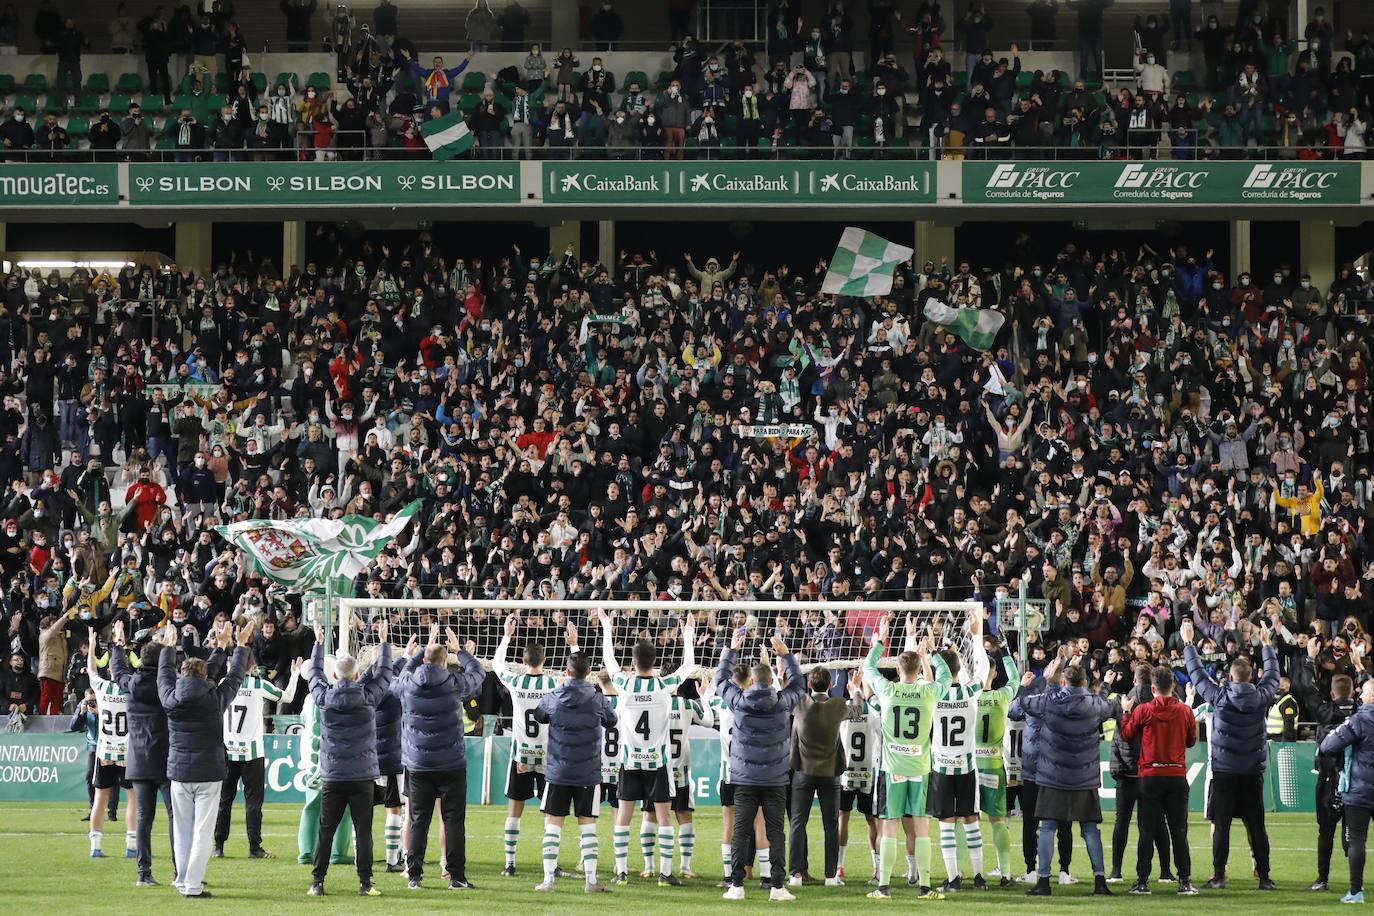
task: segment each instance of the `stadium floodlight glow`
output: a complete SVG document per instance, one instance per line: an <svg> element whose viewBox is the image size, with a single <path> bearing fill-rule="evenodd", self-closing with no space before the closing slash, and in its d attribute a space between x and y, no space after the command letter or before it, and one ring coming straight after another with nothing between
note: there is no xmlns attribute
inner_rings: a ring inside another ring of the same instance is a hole
<svg viewBox="0 0 1374 916"><path fill-rule="evenodd" d="M125 260L42 260L20 260L15 262L18 267L29 269L35 268L42 269L74 269L80 267L103 269L120 269L135 265L133 261Z"/></svg>
<svg viewBox="0 0 1374 916"><path fill-rule="evenodd" d="M967 624L973 615L982 613L986 606L980 601L788 600L697 600L665 601L649 599L390 599L386 598L338 598L338 651L358 653L376 642L371 623L376 614L359 613L381 608L391 617L389 642L401 646L411 637L428 638L419 620L429 611L516 611L547 616L556 612L591 611L598 609L675 615L684 611L706 611L712 615L711 623L722 631L729 627L713 615L741 611L755 614L759 637L772 636L775 615L793 616L818 611L836 615L838 653L818 658L814 663L836 668L856 667L868 649L867 632L876 623L877 615L891 610L896 616L889 641L899 648L904 637L904 619L911 614L922 631L933 624L946 636L955 631L958 650L967 660L970 641ZM486 624L475 638L478 659L489 660L500 636L498 626ZM671 622L646 636L660 644L660 665L677 656L677 646L657 639L665 630L670 633L677 624ZM801 645L807 631L799 622L791 625L794 648ZM475 621L458 619L449 623L461 634ZM531 638L549 640L558 637L545 626L543 633L530 634ZM599 659L601 647L599 638L585 648ZM699 647L697 661L710 667L715 659L703 656ZM858 612L845 619L839 615Z"/></svg>

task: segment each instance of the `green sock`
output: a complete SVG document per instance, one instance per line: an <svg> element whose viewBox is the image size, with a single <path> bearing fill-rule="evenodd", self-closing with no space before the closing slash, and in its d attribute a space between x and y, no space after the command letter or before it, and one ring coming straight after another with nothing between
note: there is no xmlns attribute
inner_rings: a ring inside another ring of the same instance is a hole
<svg viewBox="0 0 1374 916"><path fill-rule="evenodd" d="M932 844L929 836L916 836L915 841L916 854L918 869L918 885L925 887L934 887L931 873L932 851Z"/></svg>
<svg viewBox="0 0 1374 916"><path fill-rule="evenodd" d="M1011 877L1012 864L1011 859L1011 836L1009 827L1006 820L992 824L993 836L999 872L1006 877Z"/></svg>
<svg viewBox="0 0 1374 916"><path fill-rule="evenodd" d="M898 841L896 837L883 836L880 841L879 870L879 885L883 887L890 886L892 873L897 855Z"/></svg>

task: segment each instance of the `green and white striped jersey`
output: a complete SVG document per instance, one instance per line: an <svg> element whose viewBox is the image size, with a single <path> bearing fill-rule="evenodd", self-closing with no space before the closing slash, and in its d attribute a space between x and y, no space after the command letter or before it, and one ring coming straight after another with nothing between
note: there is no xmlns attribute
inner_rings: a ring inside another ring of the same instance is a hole
<svg viewBox="0 0 1374 916"><path fill-rule="evenodd" d="M875 704L850 702L851 714L841 722L839 735L846 757L846 768L841 777L841 787L846 790L867 793L872 792L877 765L877 755L881 740L879 728L880 709Z"/></svg>
<svg viewBox="0 0 1374 916"><path fill-rule="evenodd" d="M989 663L980 637L973 637L970 643L971 664L964 665L958 680L950 686L937 704L932 753L932 772L944 775L955 775L973 772L975 765L977 706L987 675Z"/></svg>
<svg viewBox="0 0 1374 916"><path fill-rule="evenodd" d="M125 766L127 756L129 730L128 721L128 697L115 682L93 674L89 681L97 697L98 738L96 750L97 758L101 763Z"/></svg>
<svg viewBox="0 0 1374 916"><path fill-rule="evenodd" d="M318 709L311 695L307 693L301 709L302 732L301 739L298 743L300 750L299 770L304 774L307 788L318 789L320 785L320 751L321 747L320 724Z"/></svg>
<svg viewBox="0 0 1374 916"><path fill-rule="evenodd" d="M1019 784L1021 780L1022 760L1022 747L1025 722L1007 719L1003 743L1003 763L1009 784Z"/></svg>
<svg viewBox="0 0 1374 916"><path fill-rule="evenodd" d="M714 718L714 725L719 733L719 770L718 775L719 781L726 784L730 784L730 750L733 726L733 715L727 704L720 697L713 697L709 700L708 707Z"/></svg>
<svg viewBox="0 0 1374 916"><path fill-rule="evenodd" d="M1007 676L1007 684L996 690L985 690L979 695L977 703L976 738L976 762L978 770L989 771L1001 771L1004 766L1003 742L1008 720L1007 715L1009 706L1016 693L1019 681L1019 671L1010 654L1004 656L1004 664Z"/></svg>
<svg viewBox="0 0 1374 916"><path fill-rule="evenodd" d="M503 638L497 647L493 659L493 670L511 695L513 711L513 738L512 755L517 765L538 772L544 772L547 752L547 726L536 721L533 714L542 700L557 687L558 679L548 674L516 674L507 667L505 659L509 643Z"/></svg>
<svg viewBox="0 0 1374 916"><path fill-rule="evenodd" d="M232 761L249 761L266 757L263 707L265 701L278 702L284 697L284 692L269 680L250 675L244 679L238 692L233 701L223 714L224 743L228 759Z"/></svg>
<svg viewBox="0 0 1374 916"><path fill-rule="evenodd" d="M669 764L674 786L686 786L690 780L690 728L692 724L702 724L706 721L705 712L700 702L677 696L672 697L668 732Z"/></svg>
<svg viewBox="0 0 1374 916"><path fill-rule="evenodd" d="M673 696L684 679L695 667L693 656L694 646L689 639L684 644L683 664L672 675L643 675L623 672L614 657L613 634L608 624L603 629L603 662L620 697L616 712L621 742L621 764L624 769L650 771L670 766L669 733Z"/></svg>
<svg viewBox="0 0 1374 916"><path fill-rule="evenodd" d="M603 745L601 757L601 783L616 784L618 780L620 755L620 737L618 724L603 728ZM619 695L610 695L607 699L613 710L618 707Z"/></svg>

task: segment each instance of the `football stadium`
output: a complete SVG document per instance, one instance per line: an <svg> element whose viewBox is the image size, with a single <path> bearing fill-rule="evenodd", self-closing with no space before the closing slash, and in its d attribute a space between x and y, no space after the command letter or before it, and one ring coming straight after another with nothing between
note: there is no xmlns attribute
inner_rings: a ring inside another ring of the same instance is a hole
<svg viewBox="0 0 1374 916"><path fill-rule="evenodd" d="M487 912L740 912L750 903L821 913L905 905L955 912L1272 912L1361 904L1374 791L1373 168L1374 3L1361 0L100 0L0 1L0 489L0 897L13 913L214 912L397 912L470 905Z"/></svg>

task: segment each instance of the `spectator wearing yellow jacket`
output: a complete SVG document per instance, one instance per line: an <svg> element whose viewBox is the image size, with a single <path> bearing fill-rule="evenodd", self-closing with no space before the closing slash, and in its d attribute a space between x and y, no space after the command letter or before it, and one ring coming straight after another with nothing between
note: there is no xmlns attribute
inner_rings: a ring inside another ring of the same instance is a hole
<svg viewBox="0 0 1374 916"><path fill-rule="evenodd" d="M1281 496L1276 492L1273 498L1277 506L1288 510L1299 520L1301 535L1312 536L1320 532L1322 518L1321 506L1324 495L1324 487L1319 477L1315 482L1315 489L1310 491L1306 483L1298 483L1296 495L1289 497Z"/></svg>

